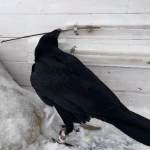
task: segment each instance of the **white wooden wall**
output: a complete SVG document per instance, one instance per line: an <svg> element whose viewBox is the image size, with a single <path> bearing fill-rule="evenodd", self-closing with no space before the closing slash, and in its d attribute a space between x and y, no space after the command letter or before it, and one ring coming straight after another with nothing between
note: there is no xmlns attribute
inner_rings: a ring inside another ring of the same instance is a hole
<svg viewBox="0 0 150 150"><path fill-rule="evenodd" d="M52 31L53 29L60 28L64 29L71 27L76 23L80 26L88 25L101 26L105 26L105 28L99 29L89 33L85 30L79 30L80 35L76 36L71 31L61 34L59 38L59 47L63 50L68 52L73 46L77 46L75 56L77 57L86 65L107 85L112 89L124 104L131 104L134 106L142 107L150 105L150 0L74 0L0 0L0 41L11 38L16 37L33 34ZM32 65L34 59L33 55L35 47L40 37L31 37L33 38L24 39L0 44L0 60L14 78L14 80L23 87L27 89L32 90L29 79Z"/></svg>

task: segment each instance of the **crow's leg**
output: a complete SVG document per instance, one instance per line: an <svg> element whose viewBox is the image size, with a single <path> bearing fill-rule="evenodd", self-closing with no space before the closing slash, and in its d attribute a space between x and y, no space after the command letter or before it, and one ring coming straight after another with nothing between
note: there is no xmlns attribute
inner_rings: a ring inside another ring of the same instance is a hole
<svg viewBox="0 0 150 150"><path fill-rule="evenodd" d="M64 122L66 127L65 128L61 128L60 132L59 133L59 137L57 142L61 144L61 143L65 143L65 141L69 133L72 132L74 125L73 127L73 123L69 122L66 122L64 118L62 118Z"/></svg>
<svg viewBox="0 0 150 150"><path fill-rule="evenodd" d="M60 143L64 143L66 138L67 137L69 133L71 133L74 127L73 123L69 117L68 119L68 112L64 112L66 111L64 110L60 107L56 105L55 106L55 107L58 113L62 119L65 125L65 129L61 129L63 130L61 132L60 130L58 142Z"/></svg>
<svg viewBox="0 0 150 150"><path fill-rule="evenodd" d="M81 126L83 128L87 130L101 130L101 127L96 127L82 123Z"/></svg>
<svg viewBox="0 0 150 150"><path fill-rule="evenodd" d="M65 132L66 132L66 128L61 128L59 134L59 140L61 141L65 141L66 137Z"/></svg>
<svg viewBox="0 0 150 150"><path fill-rule="evenodd" d="M60 132L65 131L66 131L66 128L64 127L63 126L60 130Z"/></svg>

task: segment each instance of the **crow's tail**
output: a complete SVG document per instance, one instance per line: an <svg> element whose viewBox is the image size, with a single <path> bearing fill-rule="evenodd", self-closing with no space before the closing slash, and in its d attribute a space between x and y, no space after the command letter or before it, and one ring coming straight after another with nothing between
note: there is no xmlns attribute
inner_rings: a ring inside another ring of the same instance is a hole
<svg viewBox="0 0 150 150"><path fill-rule="evenodd" d="M113 125L126 134L137 141L142 143L148 146L150 146L150 120L147 119L131 111L126 109L127 110L123 112L127 114L128 114L130 119L129 121L125 120L121 120L110 118L107 117L105 121L108 123L112 124Z"/></svg>

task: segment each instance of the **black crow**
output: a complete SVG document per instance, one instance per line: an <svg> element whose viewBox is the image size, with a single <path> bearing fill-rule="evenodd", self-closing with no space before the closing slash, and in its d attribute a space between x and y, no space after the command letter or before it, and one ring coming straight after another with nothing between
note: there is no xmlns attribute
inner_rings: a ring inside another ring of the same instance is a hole
<svg viewBox="0 0 150 150"><path fill-rule="evenodd" d="M58 48L58 43L57 39L61 31L60 29L51 32L42 36L35 50L35 62L32 67L32 71L30 79L32 85L36 92L43 102L50 106L54 106L61 117L65 125L65 131L59 136L62 143L66 136L72 131L74 127L73 123L84 123L88 122L92 118L96 118L106 122L113 125L126 134L132 138L146 145L150 146L150 120L147 119L131 111L123 105L117 97L97 76L90 70L78 59L74 56L70 54L64 52Z"/></svg>

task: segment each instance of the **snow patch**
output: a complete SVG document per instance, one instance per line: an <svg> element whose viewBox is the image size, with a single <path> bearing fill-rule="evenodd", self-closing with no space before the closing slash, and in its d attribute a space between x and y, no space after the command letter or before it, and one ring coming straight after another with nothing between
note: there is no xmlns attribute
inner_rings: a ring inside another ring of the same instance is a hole
<svg viewBox="0 0 150 150"><path fill-rule="evenodd" d="M66 141L66 142L71 144L74 146L70 147L56 143L53 142L52 138L57 139L58 137L58 133L63 123L60 117L53 108L46 106L44 110L46 116L45 121L43 123L42 134L38 139L38 140L29 146L26 150L149 150L150 148L132 139L113 126L97 119L91 119L91 120L88 124L95 126L102 127L102 129L98 131L89 131L82 128L79 124L75 124L75 129L79 129L79 132L76 132L75 130L71 133L70 134ZM129 107L129 109L144 116L148 118L150 118L150 113L149 109L145 108L137 108ZM51 122L49 124L49 120L54 120Z"/></svg>
<svg viewBox="0 0 150 150"><path fill-rule="evenodd" d="M44 117L43 107L45 106L39 99L36 95L32 93L25 90L18 86L11 76L8 73L4 67L0 64L0 116L0 149L3 150L18 150L25 149L27 145L28 145L35 141L38 137L40 133L40 128L38 123L38 119L34 112L40 116L41 118L45 118Z"/></svg>

